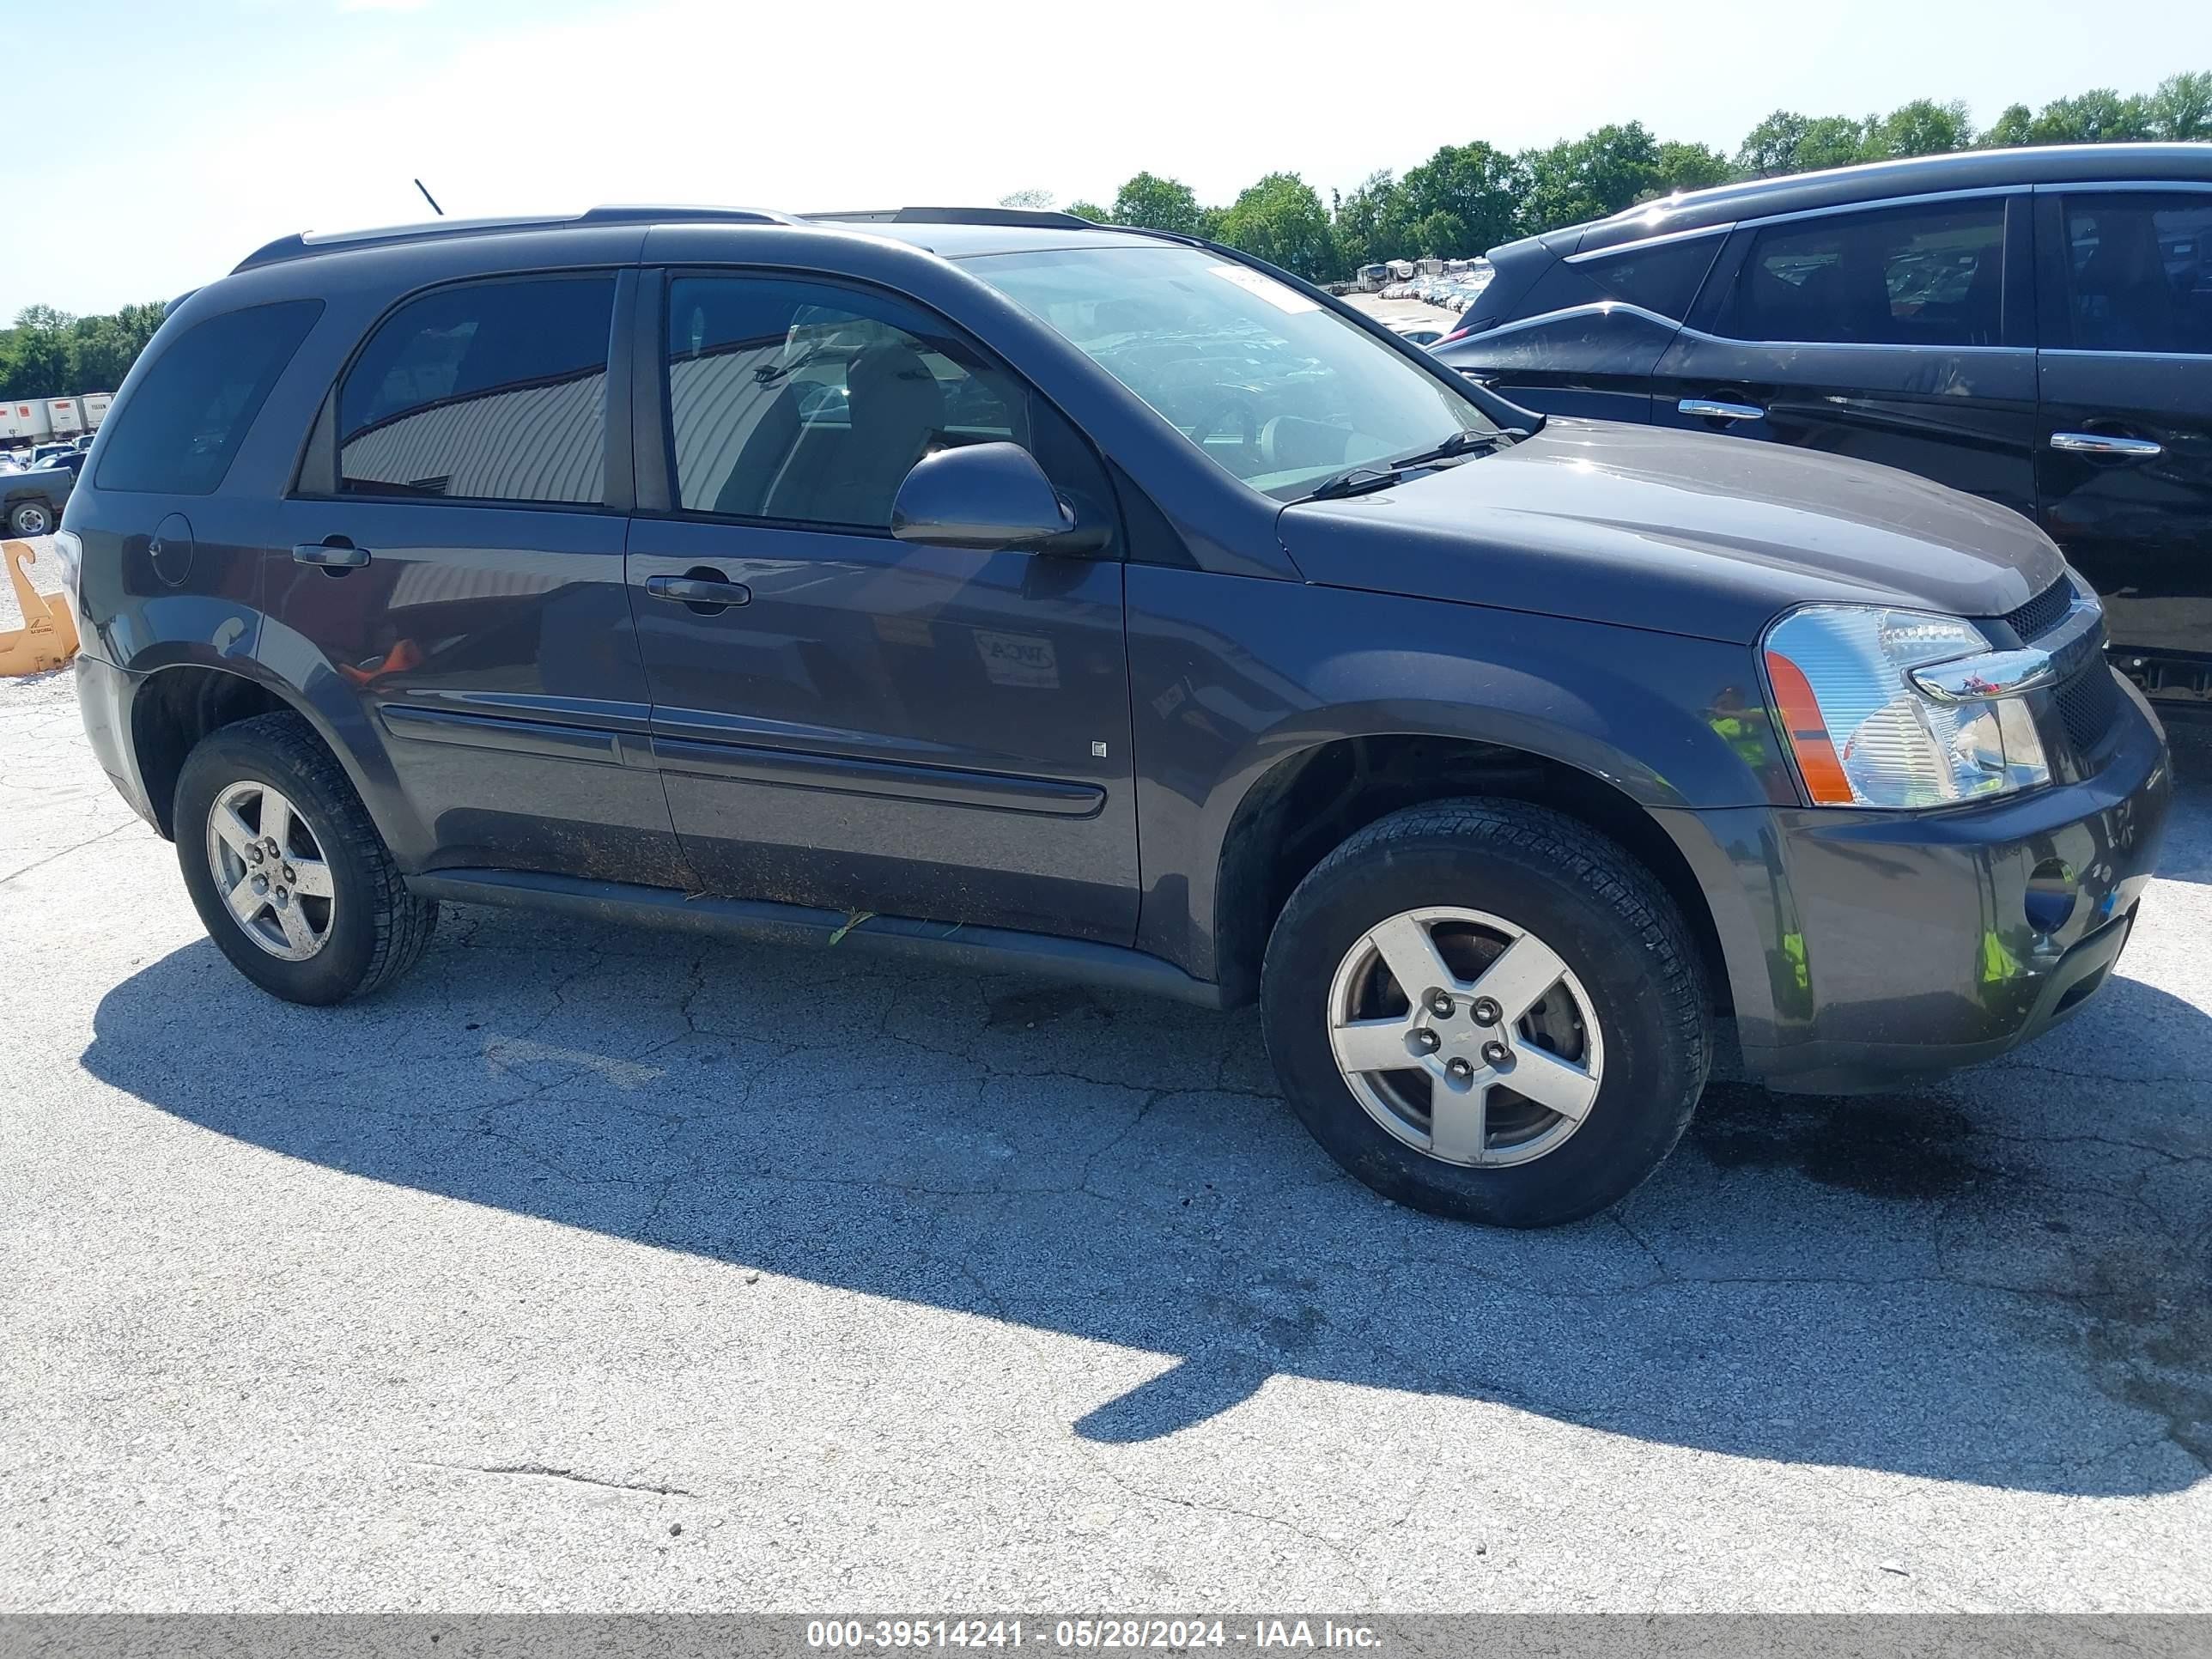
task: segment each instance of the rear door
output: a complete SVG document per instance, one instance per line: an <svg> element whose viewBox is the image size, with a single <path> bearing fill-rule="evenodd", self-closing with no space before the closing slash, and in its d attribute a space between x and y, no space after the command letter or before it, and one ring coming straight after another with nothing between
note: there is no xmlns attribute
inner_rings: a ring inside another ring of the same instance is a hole
<svg viewBox="0 0 2212 1659"><path fill-rule="evenodd" d="M404 798L428 834L425 867L503 869L679 886L687 883L646 738L650 708L624 579L625 501L610 501L609 431L622 443L618 478L628 488L627 431L609 418L609 351L618 294L635 274L587 270L505 276L437 286L402 302L372 331L337 386L317 428L300 490L283 504L291 552L269 560L263 652L290 676L336 675L360 702Z"/></svg>
<svg viewBox="0 0 2212 1659"><path fill-rule="evenodd" d="M2042 333L2038 469L2042 524L2105 598L2109 635L2124 665L2157 695L2188 698L2212 695L2212 185L2194 187L2048 191L2038 194Z"/></svg>
<svg viewBox="0 0 2212 1659"><path fill-rule="evenodd" d="M1025 444L1065 495L1110 515L1113 497L1101 464L1073 428L976 346L921 307L884 292L790 274L702 270L669 275L653 355L666 366L665 383L639 399L638 514L629 531L629 580L653 702L653 745L685 854L710 891L804 906L994 925L1126 944L1133 937L1138 889L1121 540L1094 558L911 546L890 536L890 503L908 469L930 447L993 440ZM718 583L706 604L670 587L671 578ZM650 404L667 418L665 438L642 417Z"/></svg>
<svg viewBox="0 0 2212 1659"><path fill-rule="evenodd" d="M1796 215L1737 229L1684 330L1659 363L1653 413L1661 422L1774 441L1899 467L2030 514L2034 511L2035 383L2029 195L2015 192L1937 198Z"/></svg>

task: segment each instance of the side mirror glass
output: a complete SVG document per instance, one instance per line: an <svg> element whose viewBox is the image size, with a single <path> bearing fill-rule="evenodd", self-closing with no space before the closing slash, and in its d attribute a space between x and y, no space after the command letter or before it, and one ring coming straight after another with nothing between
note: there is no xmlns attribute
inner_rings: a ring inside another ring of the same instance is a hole
<svg viewBox="0 0 2212 1659"><path fill-rule="evenodd" d="M1059 554L1088 555L1106 544L1103 524L1085 524L1060 495L1029 451L1012 442L999 441L943 449L922 458L910 471L896 492L889 526L894 537L904 542L991 551L1020 549Z"/></svg>

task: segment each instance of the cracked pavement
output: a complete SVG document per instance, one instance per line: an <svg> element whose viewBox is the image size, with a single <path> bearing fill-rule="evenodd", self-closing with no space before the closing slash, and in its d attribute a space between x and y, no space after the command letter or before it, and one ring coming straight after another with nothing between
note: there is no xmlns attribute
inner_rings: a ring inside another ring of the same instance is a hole
<svg viewBox="0 0 2212 1659"><path fill-rule="evenodd" d="M1489 1233L1394 1209L1340 1176L1276 1100L1255 1020L1032 981L921 974L856 955L716 944L505 912L449 908L424 968L390 994L337 1012L291 1008L255 991L205 941L166 846L127 813L91 760L64 676L0 684L0 1607L13 1610L1465 1609L2208 1610L2212 1589L2212 742L2180 749L2184 792L2160 872L2118 976L2075 1020L2026 1052L1935 1084L1855 1101L1783 1097L1717 1083L1673 1161L1616 1213L1544 1235Z"/></svg>

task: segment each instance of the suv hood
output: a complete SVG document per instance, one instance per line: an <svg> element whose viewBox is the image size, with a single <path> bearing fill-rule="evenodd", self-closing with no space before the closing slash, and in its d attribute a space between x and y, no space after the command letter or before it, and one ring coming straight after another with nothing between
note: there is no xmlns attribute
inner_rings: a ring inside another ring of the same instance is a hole
<svg viewBox="0 0 2212 1659"><path fill-rule="evenodd" d="M1277 521L1285 549L1309 582L1431 598L1751 643L1782 610L1814 600L1891 604L1972 617L2001 617L2050 586L2063 568L2057 546L2021 514L1896 470L1741 438L1553 417L1534 438L1365 495L1286 507Z"/></svg>

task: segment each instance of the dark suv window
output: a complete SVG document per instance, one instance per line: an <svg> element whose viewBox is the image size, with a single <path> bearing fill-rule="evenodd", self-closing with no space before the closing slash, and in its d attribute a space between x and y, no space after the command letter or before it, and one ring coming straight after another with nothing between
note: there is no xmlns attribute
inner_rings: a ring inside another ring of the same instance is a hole
<svg viewBox="0 0 2212 1659"><path fill-rule="evenodd" d="M338 399L340 490L384 496L592 505L603 500L608 347L614 289L611 275L485 281L437 289L403 306L378 329L343 380Z"/></svg>
<svg viewBox="0 0 2212 1659"><path fill-rule="evenodd" d="M2212 195L2149 194L2070 198L2065 206L2071 345L2083 349L2197 354L2212 353Z"/></svg>
<svg viewBox="0 0 2212 1659"><path fill-rule="evenodd" d="M102 489L192 495L208 495L218 487L270 390L324 307L319 301L304 300L240 309L196 324L164 348L114 418L95 481Z"/></svg>
<svg viewBox="0 0 2212 1659"><path fill-rule="evenodd" d="M920 310L888 298L824 284L760 276L679 276L670 286L668 344L671 428L679 505L686 511L885 531L896 491L913 464L931 448L1003 439L1028 443L1024 398L1011 378Z"/></svg>
<svg viewBox="0 0 2212 1659"><path fill-rule="evenodd" d="M1718 331L1729 337L1752 341L1922 345L1994 345L2001 343L2004 205L1993 198L1833 215L1773 225L1757 233Z"/></svg>

